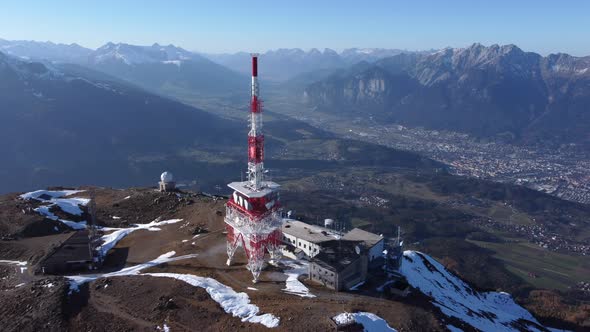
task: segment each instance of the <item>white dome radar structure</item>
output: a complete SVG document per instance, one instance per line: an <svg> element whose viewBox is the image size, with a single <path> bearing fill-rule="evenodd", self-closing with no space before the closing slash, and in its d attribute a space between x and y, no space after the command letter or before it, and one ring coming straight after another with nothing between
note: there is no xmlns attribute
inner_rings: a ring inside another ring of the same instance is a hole
<svg viewBox="0 0 590 332"><path fill-rule="evenodd" d="M162 173L160 177L159 188L160 191L165 192L174 191L175 189L175 184L172 173L167 171L166 171Z"/></svg>
<svg viewBox="0 0 590 332"><path fill-rule="evenodd" d="M160 177L161 181L166 183L173 182L173 174L170 172L166 171L162 173Z"/></svg>
<svg viewBox="0 0 590 332"><path fill-rule="evenodd" d="M324 222L324 227L327 228L332 228L334 225L334 220L332 219L325 219Z"/></svg>

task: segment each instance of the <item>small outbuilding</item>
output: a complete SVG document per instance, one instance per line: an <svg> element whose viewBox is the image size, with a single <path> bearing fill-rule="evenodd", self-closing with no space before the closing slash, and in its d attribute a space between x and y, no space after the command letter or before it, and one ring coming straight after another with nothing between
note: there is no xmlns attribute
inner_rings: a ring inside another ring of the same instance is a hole
<svg viewBox="0 0 590 332"><path fill-rule="evenodd" d="M174 191L175 189L175 184L173 176L171 172L165 171L160 175L159 190L162 192L167 192Z"/></svg>

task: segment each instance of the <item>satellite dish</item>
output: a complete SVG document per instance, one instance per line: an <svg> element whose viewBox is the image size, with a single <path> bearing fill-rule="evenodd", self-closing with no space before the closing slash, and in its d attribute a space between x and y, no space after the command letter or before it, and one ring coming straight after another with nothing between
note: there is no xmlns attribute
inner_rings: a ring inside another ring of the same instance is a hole
<svg viewBox="0 0 590 332"><path fill-rule="evenodd" d="M361 250L360 246L356 245L355 247L355 251L357 255L360 255L361 251Z"/></svg>

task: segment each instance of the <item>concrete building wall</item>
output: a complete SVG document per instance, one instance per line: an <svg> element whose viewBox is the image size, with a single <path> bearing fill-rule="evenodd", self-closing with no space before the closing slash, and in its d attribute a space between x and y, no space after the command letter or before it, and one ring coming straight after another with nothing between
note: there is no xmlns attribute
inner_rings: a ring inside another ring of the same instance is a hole
<svg viewBox="0 0 590 332"><path fill-rule="evenodd" d="M366 280L367 276L368 264L368 258L363 255L352 264L348 266L338 274L338 282L336 290L346 290L359 283Z"/></svg>
<svg viewBox="0 0 590 332"><path fill-rule="evenodd" d="M320 252L320 246L305 240L303 240L287 233L283 233L283 241L294 246L294 247L299 248L309 257L313 257Z"/></svg>
<svg viewBox="0 0 590 332"><path fill-rule="evenodd" d="M159 186L159 190L163 192L174 191L175 189L175 182L164 182L160 181L159 183L158 181Z"/></svg>
<svg viewBox="0 0 590 332"><path fill-rule="evenodd" d="M329 269L323 267L313 262L309 266L309 275L311 280L321 284L328 288L335 290L338 290L338 275L333 271Z"/></svg>
<svg viewBox="0 0 590 332"><path fill-rule="evenodd" d="M336 272L330 269L324 267L317 263L311 262L309 266L309 276L312 281L323 285L328 288L338 291L347 290L361 282L365 281L367 277L368 264L368 260L367 256L363 255L354 262L341 271L340 272Z"/></svg>
<svg viewBox="0 0 590 332"><path fill-rule="evenodd" d="M369 258L369 261L372 261L376 259L381 258L383 257L384 245L384 239L383 239L377 243L372 247L370 249L368 254Z"/></svg>

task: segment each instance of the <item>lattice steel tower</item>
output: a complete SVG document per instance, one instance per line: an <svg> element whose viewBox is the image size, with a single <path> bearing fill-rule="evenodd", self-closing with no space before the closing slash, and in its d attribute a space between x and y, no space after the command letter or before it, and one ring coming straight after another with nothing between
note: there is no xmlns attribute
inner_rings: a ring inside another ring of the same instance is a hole
<svg viewBox="0 0 590 332"><path fill-rule="evenodd" d="M273 182L264 180L264 136L262 132L262 105L259 95L258 79L257 75L258 55L252 53L252 73L250 119L250 130L248 136L248 180L241 182L233 182L227 185L234 190L233 195L227 203L225 220L227 232L227 250L228 256L227 265L231 265L236 249L240 246L244 247L248 260L247 267L253 275L253 283L257 282L264 264L265 254L268 250L272 262L280 259L281 227L282 220L281 215L281 206L279 200L279 185Z"/></svg>

